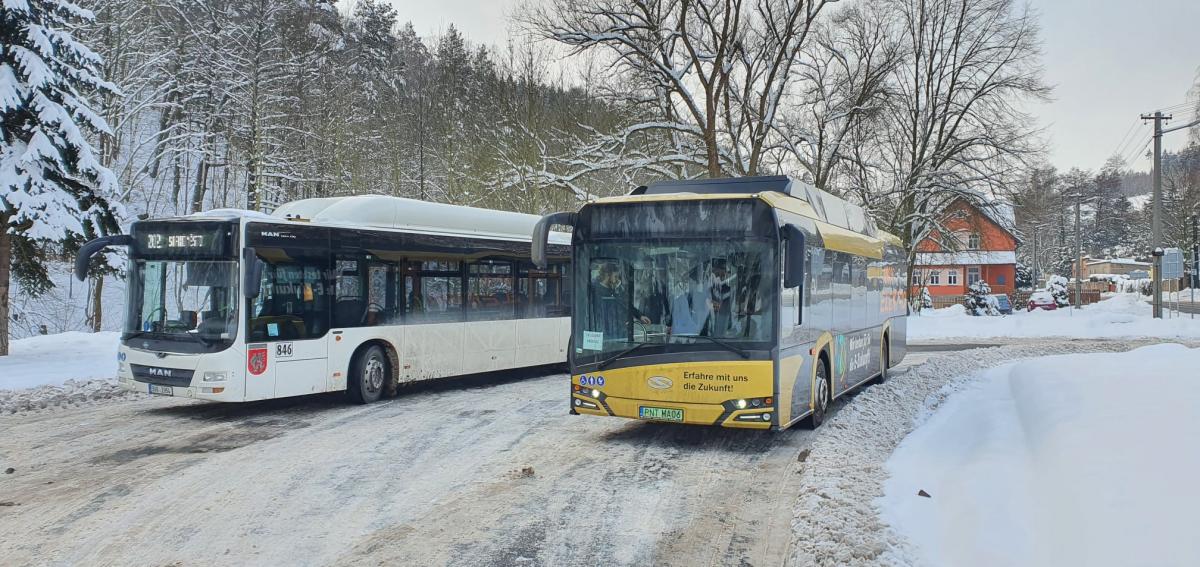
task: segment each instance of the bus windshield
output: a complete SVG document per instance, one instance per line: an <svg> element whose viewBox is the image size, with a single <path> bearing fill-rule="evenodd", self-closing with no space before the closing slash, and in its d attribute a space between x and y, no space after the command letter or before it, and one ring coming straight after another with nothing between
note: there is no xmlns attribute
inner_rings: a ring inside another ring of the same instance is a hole
<svg viewBox="0 0 1200 567"><path fill-rule="evenodd" d="M581 245L579 257L589 283L577 298L574 337L576 358L601 359L642 344L682 345L701 344L705 350L721 349L721 344L739 351L750 343L765 343L772 340L777 270L772 243L764 239L684 238L646 241L604 241Z"/></svg>
<svg viewBox="0 0 1200 567"><path fill-rule="evenodd" d="M208 347L222 344L227 347L236 334L238 297L237 290L237 261L161 260L139 260L135 262L129 314L125 331L125 339L144 336L158 340L176 340L192 342Z"/></svg>

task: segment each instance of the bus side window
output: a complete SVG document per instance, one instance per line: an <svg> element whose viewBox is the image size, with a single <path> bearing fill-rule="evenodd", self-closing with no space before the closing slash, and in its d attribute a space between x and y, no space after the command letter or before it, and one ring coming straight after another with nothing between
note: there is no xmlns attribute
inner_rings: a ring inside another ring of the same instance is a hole
<svg viewBox="0 0 1200 567"><path fill-rule="evenodd" d="M505 261L485 260L469 264L467 319L471 321L506 320L513 319L516 315L513 279L513 268L512 263Z"/></svg>
<svg viewBox="0 0 1200 567"><path fill-rule="evenodd" d="M335 300L333 316L334 327L357 327L363 325L366 306L366 301L363 276L360 270L360 260L355 257L339 256L335 263Z"/></svg>
<svg viewBox="0 0 1200 567"><path fill-rule="evenodd" d="M290 250L291 262L267 262L263 270L259 296L254 299L249 328L249 339L255 341L312 339L322 337L329 328L329 302L323 275L326 271L327 260L315 258L305 258L300 251Z"/></svg>
<svg viewBox="0 0 1200 567"><path fill-rule="evenodd" d="M454 259L437 260L411 261L406 269L404 294L406 307L406 323L458 322L462 320L463 276L460 263Z"/></svg>

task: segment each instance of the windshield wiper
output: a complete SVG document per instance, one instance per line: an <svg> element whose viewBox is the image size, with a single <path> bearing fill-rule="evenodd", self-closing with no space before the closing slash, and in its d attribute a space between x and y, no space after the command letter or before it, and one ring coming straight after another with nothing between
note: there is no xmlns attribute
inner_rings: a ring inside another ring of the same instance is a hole
<svg viewBox="0 0 1200 567"><path fill-rule="evenodd" d="M597 370L602 370L608 366L608 365L642 347L651 344L663 344L661 343L640 342L642 343L637 343L633 346L623 350L599 363L597 366Z"/></svg>
<svg viewBox="0 0 1200 567"><path fill-rule="evenodd" d="M676 335L678 336L690 338L698 338L707 340L716 344L739 355L744 359L748 359L750 356L749 352L737 346L713 337L705 335Z"/></svg>

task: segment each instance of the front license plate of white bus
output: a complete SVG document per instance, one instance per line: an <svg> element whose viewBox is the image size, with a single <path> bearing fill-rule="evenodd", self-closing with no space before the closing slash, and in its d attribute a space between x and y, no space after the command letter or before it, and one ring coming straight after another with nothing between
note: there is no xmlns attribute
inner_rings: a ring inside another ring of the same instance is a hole
<svg viewBox="0 0 1200 567"><path fill-rule="evenodd" d="M150 394L157 395L173 396L173 391L172 387L168 386L163 386L159 385L149 384L148 386Z"/></svg>
<svg viewBox="0 0 1200 567"><path fill-rule="evenodd" d="M643 419L663 421L683 422L683 409L662 408L643 406L639 406L639 417Z"/></svg>

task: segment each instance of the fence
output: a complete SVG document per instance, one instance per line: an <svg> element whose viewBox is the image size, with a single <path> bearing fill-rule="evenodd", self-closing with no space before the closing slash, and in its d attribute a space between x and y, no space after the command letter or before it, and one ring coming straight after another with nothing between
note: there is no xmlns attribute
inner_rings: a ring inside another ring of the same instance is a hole
<svg viewBox="0 0 1200 567"><path fill-rule="evenodd" d="M1076 299L1074 286L1070 286L1068 290L1068 297L1072 305L1088 305L1100 301L1102 291L1107 291L1107 283L1099 286L1089 286L1085 283L1080 297L1081 302ZM935 296L931 298L934 310L957 305L965 305L966 295L949 295L947 296ZM1022 309L1026 307L1033 291L1021 290L1008 294L1014 309Z"/></svg>

